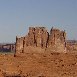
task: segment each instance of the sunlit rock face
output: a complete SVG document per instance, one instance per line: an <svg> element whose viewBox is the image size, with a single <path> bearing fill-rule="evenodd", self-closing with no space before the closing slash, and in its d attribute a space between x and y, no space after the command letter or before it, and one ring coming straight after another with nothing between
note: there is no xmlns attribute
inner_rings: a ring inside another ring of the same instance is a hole
<svg viewBox="0 0 77 77"><path fill-rule="evenodd" d="M31 47L30 51L31 49L33 51L32 47L36 49L37 50L39 49L37 48L46 49L48 50L49 49L57 51L57 49L61 51L61 52L65 50L66 44L66 35L65 31L61 31L58 29L51 28L50 33L47 31L45 27L29 27L29 31L27 35L23 37L18 38L17 36L16 39L16 53L24 53L29 50L28 46L29 47ZM27 50L26 49L27 47Z"/></svg>

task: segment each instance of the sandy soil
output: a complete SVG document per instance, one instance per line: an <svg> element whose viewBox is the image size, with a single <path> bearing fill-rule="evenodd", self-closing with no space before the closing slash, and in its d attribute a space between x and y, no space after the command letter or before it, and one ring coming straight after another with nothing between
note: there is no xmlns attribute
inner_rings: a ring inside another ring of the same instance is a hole
<svg viewBox="0 0 77 77"><path fill-rule="evenodd" d="M77 53L56 53L50 52L52 53L27 53L22 56L23 55L19 56L13 57L13 54L3 55L4 54L0 55L0 77L77 77Z"/></svg>

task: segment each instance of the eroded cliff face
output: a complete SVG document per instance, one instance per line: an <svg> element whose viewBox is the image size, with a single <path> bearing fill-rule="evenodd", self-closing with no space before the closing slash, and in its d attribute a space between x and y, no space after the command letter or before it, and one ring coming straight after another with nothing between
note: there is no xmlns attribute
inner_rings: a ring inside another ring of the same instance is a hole
<svg viewBox="0 0 77 77"><path fill-rule="evenodd" d="M50 32L49 34L45 27L29 27L29 31L27 35L23 37L20 38L16 37L16 53L24 53L30 51L32 51L37 50L34 52L40 51L40 49L42 53L43 49L48 50L46 51L50 50L48 51L52 50L59 51L59 49L62 53L65 49L66 45L66 35L65 31L61 31L58 29L51 28Z"/></svg>
<svg viewBox="0 0 77 77"><path fill-rule="evenodd" d="M47 47L47 44L48 34L47 30L43 27L38 27L32 28L34 27L29 27L29 32L27 38L27 42L25 38L26 44L26 46L30 46L41 47Z"/></svg>
<svg viewBox="0 0 77 77"><path fill-rule="evenodd" d="M47 30L43 27L30 27L29 30L28 34L25 36L20 38L16 37L16 56L14 56L14 53L10 54L0 54L0 77L77 77L77 52L73 53L58 53L60 52L64 52L66 48L70 51L71 48L72 51L75 50L77 51L77 43L76 43L72 41L73 42L66 41L66 35L65 31L61 31L57 29L52 28L48 34ZM36 53L33 53L34 52Z"/></svg>

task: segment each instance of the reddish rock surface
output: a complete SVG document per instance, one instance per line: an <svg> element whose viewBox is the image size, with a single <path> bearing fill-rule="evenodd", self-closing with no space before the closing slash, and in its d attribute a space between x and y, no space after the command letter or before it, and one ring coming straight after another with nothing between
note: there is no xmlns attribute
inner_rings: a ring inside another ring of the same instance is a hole
<svg viewBox="0 0 77 77"><path fill-rule="evenodd" d="M50 33L48 33L45 27L29 27L29 31L28 35L25 36L20 38L16 37L16 51L17 55L19 53L25 52L24 53L28 51L26 48L31 47L29 46L37 48L38 51L38 48L46 49L49 50L47 49L52 49L53 50L54 48L55 52L57 50L61 50L59 51L64 52L66 47L66 35L65 31L61 31L58 29L54 29L53 27L50 31Z"/></svg>
<svg viewBox="0 0 77 77"><path fill-rule="evenodd" d="M7 54L8 53L4 54L0 54L0 77L77 77L77 48L76 50L77 46L77 43L70 42L66 41L66 35L65 31L61 31L57 29L52 28L50 31L50 33L48 33L46 29L44 28L46 27L29 27L29 33L25 36L20 38L16 37L16 50L15 54L11 53Z"/></svg>

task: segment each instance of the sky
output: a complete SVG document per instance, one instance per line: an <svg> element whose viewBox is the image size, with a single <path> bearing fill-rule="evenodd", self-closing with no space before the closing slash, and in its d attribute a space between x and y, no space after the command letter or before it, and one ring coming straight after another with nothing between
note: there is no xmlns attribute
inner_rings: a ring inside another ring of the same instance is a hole
<svg viewBox="0 0 77 77"><path fill-rule="evenodd" d="M16 40L16 36L25 36L28 32L28 28L31 26L35 27L36 26L42 26L46 27L48 31L52 28L53 25L54 28L58 28L62 30L65 30L67 34L67 39L76 40L77 40L77 0L0 0L0 43L9 42L15 42Z"/></svg>

